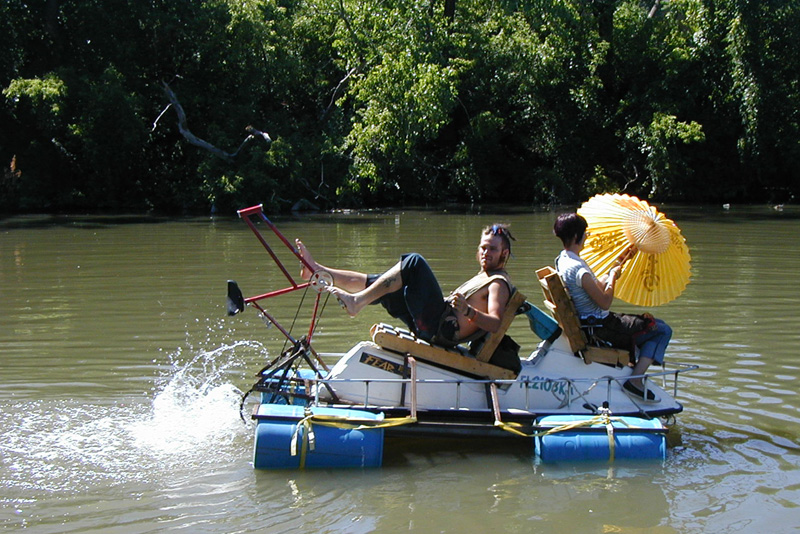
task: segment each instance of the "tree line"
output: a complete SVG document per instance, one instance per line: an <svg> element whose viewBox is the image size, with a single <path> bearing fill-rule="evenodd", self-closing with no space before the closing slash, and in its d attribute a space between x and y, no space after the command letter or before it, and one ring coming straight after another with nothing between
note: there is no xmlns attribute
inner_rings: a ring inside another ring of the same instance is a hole
<svg viewBox="0 0 800 534"><path fill-rule="evenodd" d="M661 202L789 202L797 195L800 164L800 3L788 0L317 0L4 0L0 6L0 124L0 211L139 210L206 212L263 203L272 211L300 205L320 208L455 203L551 203L580 201L597 192L625 192Z"/></svg>

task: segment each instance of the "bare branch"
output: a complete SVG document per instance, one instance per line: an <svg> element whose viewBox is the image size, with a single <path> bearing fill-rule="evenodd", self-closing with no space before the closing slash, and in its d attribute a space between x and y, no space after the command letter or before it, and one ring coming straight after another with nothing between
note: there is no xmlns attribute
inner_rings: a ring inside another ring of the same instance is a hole
<svg viewBox="0 0 800 534"><path fill-rule="evenodd" d="M175 108L178 118L178 127L181 134L189 143L204 149L221 158L229 161L233 160L248 142L256 137L262 137L268 144L272 141L268 134L249 126L245 129L249 134L244 140L235 152L227 152L196 136L189 130L186 124L187 120L185 112L175 94L166 82L162 82L166 94L170 101L170 105ZM154 129L158 121L158 117L154 123ZM163 115L169 105L159 116Z"/></svg>
<svg viewBox="0 0 800 534"><path fill-rule="evenodd" d="M164 114L169 110L172 105L171 103L166 106L154 121L152 126L151 133L155 130L159 121Z"/></svg>
<svg viewBox="0 0 800 534"><path fill-rule="evenodd" d="M654 4L648 14L648 18L652 18L655 16L659 9L661 2L661 0L655 0Z"/></svg>
<svg viewBox="0 0 800 534"><path fill-rule="evenodd" d="M341 79L334 90L330 100L329 104L324 112L322 116L325 117L328 113L335 102L338 93L341 88L353 74L355 74L360 69L357 67L352 67L348 72L343 79Z"/></svg>

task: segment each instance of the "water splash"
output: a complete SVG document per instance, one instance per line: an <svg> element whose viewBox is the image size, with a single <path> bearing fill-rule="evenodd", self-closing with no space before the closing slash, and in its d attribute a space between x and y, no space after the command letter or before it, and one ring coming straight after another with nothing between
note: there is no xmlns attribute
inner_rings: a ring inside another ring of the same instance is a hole
<svg viewBox="0 0 800 534"><path fill-rule="evenodd" d="M131 424L128 430L137 447L165 460L179 456L183 462L203 462L208 456L209 450L219 450L231 445L241 436L244 428L238 415L239 403L243 392L225 378L230 372L242 367L242 362L234 356L236 349L251 345L251 342L238 342L231 345L225 345L212 351L197 353L190 361L183 363L178 359L173 359L171 370L157 386L158 392L153 400L151 414Z"/></svg>
<svg viewBox="0 0 800 534"><path fill-rule="evenodd" d="M0 470L4 475L0 486L8 498L18 501L41 492L78 491L130 482L149 482L176 475L176 471L188 472L200 465L244 461L248 458L251 431L239 418L239 404L242 392L233 382L240 382L243 367L240 353L264 348L253 342L238 342L224 345L210 351L198 351L184 362L180 350L170 356L169 366L156 381L153 397L114 399L88 403L83 400L39 400L0 407L0 427L3 435L0 441Z"/></svg>

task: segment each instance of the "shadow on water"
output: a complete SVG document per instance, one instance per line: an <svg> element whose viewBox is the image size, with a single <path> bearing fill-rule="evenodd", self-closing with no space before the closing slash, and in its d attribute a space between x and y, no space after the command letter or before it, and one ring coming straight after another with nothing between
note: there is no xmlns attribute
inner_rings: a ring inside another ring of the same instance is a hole
<svg viewBox="0 0 800 534"><path fill-rule="evenodd" d="M400 468L422 463L434 464L461 458L488 456L501 456L515 462L528 463L533 457L533 447L532 440L526 439L497 439L429 437L405 437L384 440L383 464L385 468Z"/></svg>
<svg viewBox="0 0 800 534"><path fill-rule="evenodd" d="M175 218L147 215L119 214L121 215L41 215L15 216L4 219L0 217L0 230L23 229L44 229L60 227L65 227L81 229L102 229L120 225L141 224L158 224L170 222L174 222Z"/></svg>

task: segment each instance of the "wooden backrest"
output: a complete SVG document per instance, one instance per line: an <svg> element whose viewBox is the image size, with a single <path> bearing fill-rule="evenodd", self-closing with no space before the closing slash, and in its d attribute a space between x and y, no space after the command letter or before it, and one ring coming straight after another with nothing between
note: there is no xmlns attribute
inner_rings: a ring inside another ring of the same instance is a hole
<svg viewBox="0 0 800 534"><path fill-rule="evenodd" d="M509 299L506 309L501 317L501 324L497 331L488 335L476 356L476 359L483 362L488 362L517 314L519 309L525 301L526 297L516 289Z"/></svg>
<svg viewBox="0 0 800 534"><path fill-rule="evenodd" d="M586 335L581 328L580 321L570 296L557 272L552 267L548 266L536 271L544 296L544 304L551 312L569 341L572 351L576 353L585 350L587 343Z"/></svg>
<svg viewBox="0 0 800 534"><path fill-rule="evenodd" d="M590 346L586 335L581 326L574 304L559 275L553 268L548 266L536 271L544 296L544 304L549 309L567 337L572 351L583 358L585 363L597 362L621 367L627 365L632 365L631 356L628 350L608 347Z"/></svg>

